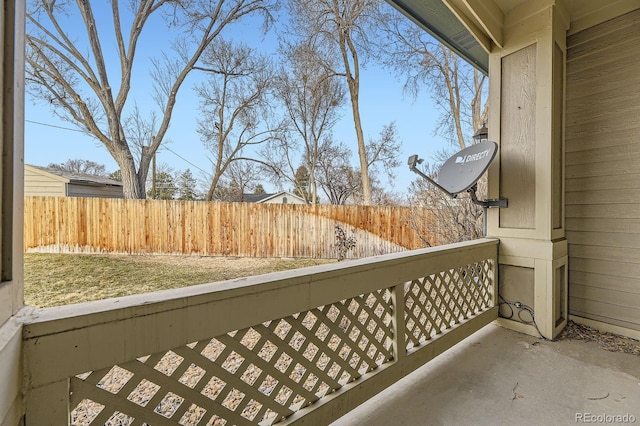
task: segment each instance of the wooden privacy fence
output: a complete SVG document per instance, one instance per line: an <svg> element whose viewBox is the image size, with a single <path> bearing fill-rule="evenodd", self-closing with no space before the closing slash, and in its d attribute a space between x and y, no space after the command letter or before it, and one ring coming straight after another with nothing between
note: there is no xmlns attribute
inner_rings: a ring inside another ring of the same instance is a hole
<svg viewBox="0 0 640 426"><path fill-rule="evenodd" d="M413 229L415 223L432 223L432 217L428 210L403 207L312 205L228 203L193 201L129 200L121 199L43 197L25 197L24 245L26 251L92 253L163 254L189 254L207 256L290 257L332 258L336 256L336 224L342 225L347 237L353 236L356 241L355 247L347 253L347 258L357 258L424 247L424 242Z"/></svg>

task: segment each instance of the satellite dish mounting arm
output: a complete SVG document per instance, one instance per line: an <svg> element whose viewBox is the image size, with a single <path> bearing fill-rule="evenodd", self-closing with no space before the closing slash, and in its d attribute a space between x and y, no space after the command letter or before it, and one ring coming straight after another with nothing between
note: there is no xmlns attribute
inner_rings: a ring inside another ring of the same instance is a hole
<svg viewBox="0 0 640 426"><path fill-rule="evenodd" d="M471 201L475 204L484 208L508 208L508 199L504 198L492 199L482 200L478 200L476 193L477 189L477 183L467 190L468 194L469 193Z"/></svg>
<svg viewBox="0 0 640 426"><path fill-rule="evenodd" d="M457 194L454 194L448 191L434 180L425 174L420 170L416 166L424 161L423 159L419 159L417 155L411 155L408 160L408 164L411 171L417 174L442 191L448 195L452 198L457 198Z"/></svg>

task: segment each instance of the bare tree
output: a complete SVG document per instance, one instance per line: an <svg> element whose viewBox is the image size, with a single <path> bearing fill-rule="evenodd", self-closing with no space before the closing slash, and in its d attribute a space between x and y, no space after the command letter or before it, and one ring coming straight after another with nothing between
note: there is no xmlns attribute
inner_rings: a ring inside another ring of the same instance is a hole
<svg viewBox="0 0 640 426"><path fill-rule="evenodd" d="M351 166L350 162L351 152L344 144L335 143L332 138L326 138L320 146L317 167L317 180L320 187L323 191L331 204L344 205L355 200L360 191L362 181L358 170Z"/></svg>
<svg viewBox="0 0 640 426"><path fill-rule="evenodd" d="M267 123L273 77L272 68L267 58L245 45L235 45L223 40L215 40L206 51L202 61L204 66L196 68L206 72L208 76L207 81L197 86L196 90L201 101L202 119L198 120L198 132L212 155L212 167L213 173L206 199L212 201L219 181L234 161L260 161L243 155L244 150L263 144L273 137L274 132Z"/></svg>
<svg viewBox="0 0 640 426"><path fill-rule="evenodd" d="M86 174L106 177L107 175L106 166L90 160L78 159L70 159L62 163L51 163L46 167L56 170L64 171L72 173Z"/></svg>
<svg viewBox="0 0 640 426"><path fill-rule="evenodd" d="M159 123L156 111L152 111L145 117L144 112L139 108L137 103L134 103L133 107L128 115L124 117L123 122L124 132L127 136L127 140L134 158L135 164L141 164L143 156L143 152L147 150L153 143L153 137L157 134ZM162 144L170 144L171 142L168 138L164 138Z"/></svg>
<svg viewBox="0 0 640 426"><path fill-rule="evenodd" d="M301 162L300 153L300 142L296 138L292 137L290 129L283 127L277 136L268 141L266 145L261 148L259 152L259 157L263 160L260 168L263 176L281 190L287 185L289 185L296 189L296 175Z"/></svg>
<svg viewBox="0 0 640 426"><path fill-rule="evenodd" d="M377 173L381 167L391 182L394 178L393 169L397 168L401 163L399 158L400 148L395 122L391 122L390 124L383 126L378 138L370 141L367 147L367 162L370 173Z"/></svg>
<svg viewBox="0 0 640 426"><path fill-rule="evenodd" d="M375 205L382 206L406 206L406 200L404 194L395 191L391 191L386 189L381 186L377 188L374 184L373 189L373 197Z"/></svg>
<svg viewBox="0 0 640 426"><path fill-rule="evenodd" d="M484 99L486 76L459 57L455 52L440 43L397 12L393 11L382 15L382 26L387 37L381 38L380 57L382 61L405 77L405 90L415 97L425 85L431 90L432 98L441 111L438 128L460 150L471 144L469 138L481 125L486 119L487 105Z"/></svg>
<svg viewBox="0 0 640 426"><path fill-rule="evenodd" d="M339 204L360 203L363 199L360 170L350 164L351 152L343 143L336 143L332 138L325 138L320 146L317 167L317 175L318 183L331 204ZM382 170L390 175L392 169L398 165L398 151L399 147L397 143L395 125L391 124L383 128L378 139L370 141L368 148L370 158L368 162L369 166L372 201L375 205L396 205L401 204L398 194L385 190L379 182L378 173ZM392 175L388 179L393 180Z"/></svg>
<svg viewBox="0 0 640 426"><path fill-rule="evenodd" d="M300 138L302 147L302 158L308 173L308 184L307 191L309 195L308 203L316 204L318 197L318 192L316 176L316 167L320 153L320 145L323 138L330 132L338 117L338 109L343 105L345 98L344 86L322 67L318 67L319 59L316 52L303 44L298 45L281 43L288 69L281 69L280 74L277 80L276 92L279 99L282 103L287 116L290 130L290 136L279 140L286 143L293 138ZM289 157L296 146L282 146L282 150ZM281 164L277 169L282 170L286 164Z"/></svg>
<svg viewBox="0 0 640 426"><path fill-rule="evenodd" d="M254 191L261 177L259 168L255 162L246 160L231 162L226 173L222 178L217 186L213 195L213 199L220 201L237 202L241 202L245 201L245 194L250 193L250 189L254 187Z"/></svg>
<svg viewBox="0 0 640 426"><path fill-rule="evenodd" d="M349 92L357 143L362 183L363 204L371 204L372 200L367 151L361 122L359 102L361 68L369 52L371 35L375 30L379 2L375 0L327 0L307 1L289 0L289 7L292 18L291 32L300 38L324 59L317 64L334 75L342 78L346 81Z"/></svg>
<svg viewBox="0 0 640 426"><path fill-rule="evenodd" d="M36 98L49 103L54 113L100 141L119 165L126 198L144 198L146 180L151 160L163 141L169 126L178 93L189 73L194 69L206 47L228 26L248 15L262 14L268 23L275 0L132 0L127 2L111 1L111 33L103 31L103 19L97 22L94 10L97 3L86 1L67 1L33 0L27 13L26 62L26 76L29 92ZM154 130L144 136L145 144L141 147L139 160L134 157L133 147L136 139L125 122L132 112L130 108L133 67L138 62L136 54L140 37L150 19L163 11L168 25L167 34L175 34L172 43L173 55L167 50L158 53L159 59L154 60L151 75L154 85L152 97L157 103L157 126L153 122L153 114L147 128ZM121 3L126 3L129 8L122 14ZM107 41L105 33L115 38L113 43ZM119 61L108 60L114 54ZM112 45L114 52L108 51Z"/></svg>

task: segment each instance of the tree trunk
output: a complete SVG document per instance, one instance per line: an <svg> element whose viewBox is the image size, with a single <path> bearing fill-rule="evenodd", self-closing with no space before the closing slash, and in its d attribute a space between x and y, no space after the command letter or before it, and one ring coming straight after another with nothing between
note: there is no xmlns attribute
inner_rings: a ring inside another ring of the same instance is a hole
<svg viewBox="0 0 640 426"><path fill-rule="evenodd" d="M217 187L220 179L221 173L217 172L214 175L210 186L205 199L207 201L212 201Z"/></svg>
<svg viewBox="0 0 640 426"><path fill-rule="evenodd" d="M125 199L145 199L146 195L144 190L145 186L145 182L140 182L140 178L137 172L136 172L134 159L130 153L119 153L114 157L120 168L123 187L123 194Z"/></svg>
<svg viewBox="0 0 640 426"><path fill-rule="evenodd" d="M363 205L371 205L372 201L371 188L369 174L369 168L364 137L361 122L357 98L354 100L352 95L352 106L358 146L358 151L360 163L362 185Z"/></svg>
<svg viewBox="0 0 640 426"><path fill-rule="evenodd" d="M317 184L315 176L315 166L311 165L309 169L309 184L308 186L311 193L311 200L310 200L313 205L317 204Z"/></svg>
<svg viewBox="0 0 640 426"><path fill-rule="evenodd" d="M352 50L354 59L354 69L355 77L351 75L348 65L348 61L345 59L345 68L347 71L347 77L355 129L356 133L358 148L358 152L360 163L363 201L362 202L363 205L372 205L372 199L369 172L369 167L364 136L362 128L361 119L359 111L359 71L357 57L354 50ZM346 58L346 53L342 56Z"/></svg>

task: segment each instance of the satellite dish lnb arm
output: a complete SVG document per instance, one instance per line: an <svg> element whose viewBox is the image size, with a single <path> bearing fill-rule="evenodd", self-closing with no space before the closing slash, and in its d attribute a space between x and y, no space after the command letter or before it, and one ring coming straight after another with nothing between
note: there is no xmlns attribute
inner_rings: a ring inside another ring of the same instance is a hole
<svg viewBox="0 0 640 426"><path fill-rule="evenodd" d="M448 191L440 185L434 180L425 174L416 167L418 163L419 164L423 162L423 160L418 158L418 155L411 155L408 160L408 164L411 171L417 174L435 186L439 189L444 192L452 198L456 198L458 196Z"/></svg>

